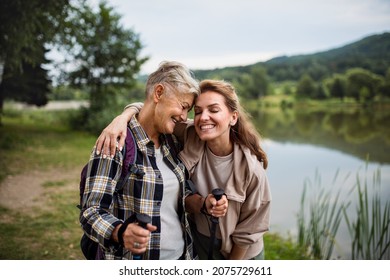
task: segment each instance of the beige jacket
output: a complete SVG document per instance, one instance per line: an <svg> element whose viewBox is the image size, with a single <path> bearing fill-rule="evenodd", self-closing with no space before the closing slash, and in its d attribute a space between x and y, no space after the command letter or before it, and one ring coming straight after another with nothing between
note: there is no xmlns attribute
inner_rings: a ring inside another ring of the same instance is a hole
<svg viewBox="0 0 390 280"><path fill-rule="evenodd" d="M229 201L229 205L226 216L219 219L219 223L222 239L221 252L227 259L234 243L243 248L248 248L244 259L249 259L255 257L264 249L263 236L269 230L270 218L270 209L271 195L267 177L263 166L251 152L248 148L235 143L233 153L234 166L234 170L224 188L226 194ZM191 175L200 159L204 155L206 144L198 138L193 125L188 125L185 130L184 137L184 149L179 156L189 171ZM175 130L175 134L182 134Z"/></svg>

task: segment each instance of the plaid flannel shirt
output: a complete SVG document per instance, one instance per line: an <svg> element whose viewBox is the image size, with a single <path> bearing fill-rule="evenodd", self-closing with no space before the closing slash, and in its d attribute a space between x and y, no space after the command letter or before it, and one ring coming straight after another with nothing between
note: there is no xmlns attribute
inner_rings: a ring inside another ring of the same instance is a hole
<svg viewBox="0 0 390 280"><path fill-rule="evenodd" d="M129 127L133 134L137 144L137 158L135 163L137 168L145 173L142 177L132 173L122 189L118 191L114 190L121 175L123 160L123 155L118 150L113 158L109 157L104 158L95 154L95 148L92 152L89 163L87 179L83 199L83 209L79 219L85 233L93 240L99 243L104 250L106 259L132 259L132 253L110 239L112 232L116 226L124 221L134 213L145 213L152 217L152 224L157 226L157 230L152 232L146 253L142 254L144 259L159 259L160 251L160 213L163 191L163 183L161 174L156 165L154 144L148 137L134 116L129 123ZM185 193L185 167L178 159L173 156L165 135L161 135L161 149L165 161L175 174L180 184L179 209L180 219L185 245L184 259L196 259L193 250L191 233L184 205ZM173 137L175 145L179 148L177 140Z"/></svg>

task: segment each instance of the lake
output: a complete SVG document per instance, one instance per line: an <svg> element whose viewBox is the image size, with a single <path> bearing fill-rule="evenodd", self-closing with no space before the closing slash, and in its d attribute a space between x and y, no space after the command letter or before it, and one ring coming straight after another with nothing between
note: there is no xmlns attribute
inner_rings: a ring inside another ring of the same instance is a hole
<svg viewBox="0 0 390 280"><path fill-rule="evenodd" d="M261 112L251 112L256 126L263 138L263 146L269 157L268 177L271 187L272 197L271 231L296 238L297 230L297 217L300 207L300 201L305 182L310 182L312 191L320 185L336 195L341 189L341 201L352 200L347 212L351 220L356 216L357 192L348 193L355 186L358 176L363 186L366 179L369 187L373 186L372 180L374 173L380 171L381 175L380 191L383 202L390 200L390 113L385 110L366 110L354 108L348 110L342 109L326 112L310 111L302 109L282 111L277 109L265 110ZM333 251L333 258L351 259L351 241L346 224L343 219L336 238L337 243ZM320 183L315 183L316 178L320 178Z"/></svg>

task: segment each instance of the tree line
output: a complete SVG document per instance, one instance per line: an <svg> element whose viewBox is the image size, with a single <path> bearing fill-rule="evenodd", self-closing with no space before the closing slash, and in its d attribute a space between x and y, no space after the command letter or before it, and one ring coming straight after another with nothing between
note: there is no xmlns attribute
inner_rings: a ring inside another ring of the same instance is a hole
<svg viewBox="0 0 390 280"><path fill-rule="evenodd" d="M329 98L338 98L342 100L346 98L351 98L359 102L366 103L375 100L381 100L390 98L390 33L373 35L340 48L313 54L288 57L284 56L275 58L268 61L245 66L208 70L199 70L194 72L199 79L210 78L219 78L226 79L234 83L241 96L250 99L257 99L268 95L283 94L292 96L300 99L307 98L321 100Z"/></svg>

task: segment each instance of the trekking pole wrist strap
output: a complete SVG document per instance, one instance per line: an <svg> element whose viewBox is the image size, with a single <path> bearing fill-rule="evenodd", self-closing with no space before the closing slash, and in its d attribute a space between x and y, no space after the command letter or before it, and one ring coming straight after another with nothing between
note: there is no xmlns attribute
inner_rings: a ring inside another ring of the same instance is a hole
<svg viewBox="0 0 390 280"><path fill-rule="evenodd" d="M118 240L120 245L124 246L123 234L127 228L129 224L135 222L136 218L136 215L134 214L129 217L129 218L124 221L118 231Z"/></svg>
<svg viewBox="0 0 390 280"><path fill-rule="evenodd" d="M205 197L203 204L200 210L201 213L208 216L210 215L207 210L206 203L207 197Z"/></svg>

